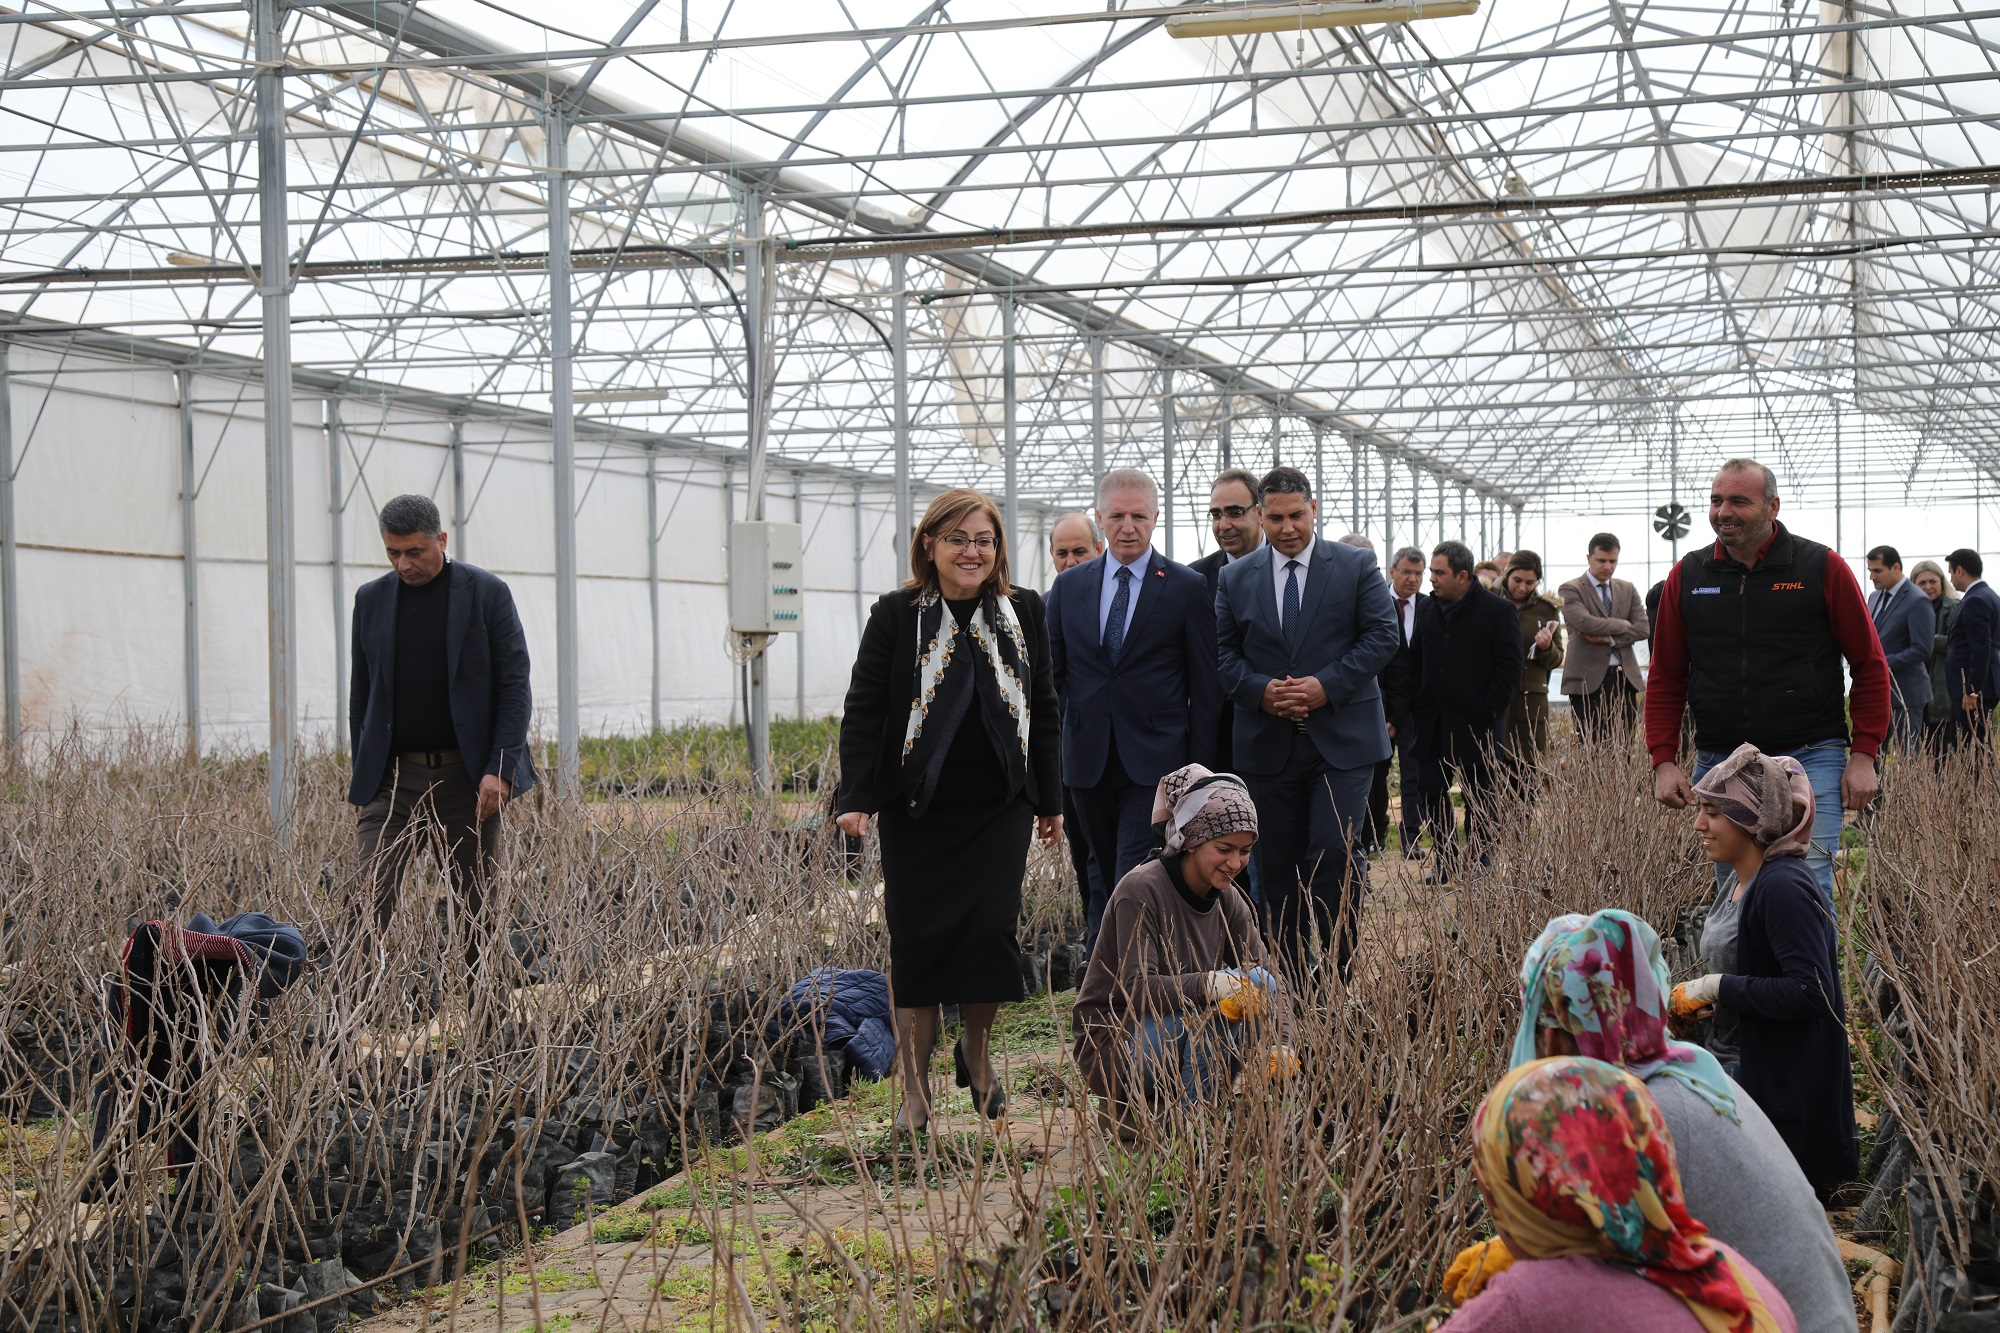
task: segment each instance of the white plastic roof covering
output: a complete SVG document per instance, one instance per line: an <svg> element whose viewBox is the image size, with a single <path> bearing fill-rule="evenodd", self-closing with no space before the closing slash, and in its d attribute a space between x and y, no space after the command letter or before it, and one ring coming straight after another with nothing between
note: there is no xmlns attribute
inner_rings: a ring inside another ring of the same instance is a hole
<svg viewBox="0 0 2000 1333"><path fill-rule="evenodd" d="M635 246L696 245L740 286L746 198L768 199L768 232L791 241L908 237L914 470L920 482L1001 485L1000 299L1017 298L1022 497L1072 503L1090 487L1092 332L1107 333L1108 460L1159 462L1163 392L1172 391L1184 489L1191 495L1230 438L1236 460L1301 459L1313 440L1365 466L1328 487L1375 497L1385 478L1463 481L1509 505L1636 490L1646 471L1755 450L1802 478L1825 478L1832 412L1873 416L1876 445L1909 486L1950 487L1965 455L1990 472L2000 446L1993 194L2000 162L2000 12L1950 0L1492 0L1473 18L1180 42L1142 0L1079 12L1079 0L843 0L572 0L560 6L361 0L293 9L287 21L292 246L302 264L401 262L394 272L305 273L293 298L295 358L301 370L547 412L545 92L566 95L577 251L625 251L622 268L578 270L579 386L587 416L717 450L743 446L742 339L728 293L704 268L634 262ZM256 355L256 194L244 10L224 3L121 3L76 19L32 1L1 30L0 134L9 180L0 307L29 318ZM773 448L792 461L886 475L890 468L890 260L811 244L780 252ZM1745 196L1633 203L1618 193L1704 186ZM1856 174L1888 181L1811 195L1798 184ZM1378 212L1329 222L1271 216L1351 208ZM1141 224L1216 219L1201 230L1146 235ZM232 268L162 272L172 252Z"/></svg>

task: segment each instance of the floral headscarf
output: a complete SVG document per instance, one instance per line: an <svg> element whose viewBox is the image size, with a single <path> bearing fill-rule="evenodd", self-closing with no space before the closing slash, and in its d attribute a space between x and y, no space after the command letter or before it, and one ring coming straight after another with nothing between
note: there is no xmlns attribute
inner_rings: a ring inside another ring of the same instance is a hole
<svg viewBox="0 0 2000 1333"><path fill-rule="evenodd" d="M1808 777L1799 761L1789 756L1768 756L1746 742L1692 787L1697 799L1714 807L1763 845L1766 858L1805 855L1810 845L1816 806Z"/></svg>
<svg viewBox="0 0 2000 1333"><path fill-rule="evenodd" d="M1642 1081L1661 1071L1685 1085L1719 1113L1737 1121L1735 1094L1717 1058L1702 1047L1669 1039L1666 1026L1666 1006L1671 983L1657 934L1647 922L1623 910L1609 909L1590 915L1568 914L1552 919L1529 948L1520 971L1524 1010L1509 1063L1516 1068L1535 1059L1537 1028L1558 1028L1571 1034L1581 1055L1623 1067Z"/></svg>
<svg viewBox="0 0 2000 1333"><path fill-rule="evenodd" d="M1248 833L1254 838L1258 831L1257 811L1244 782L1234 774L1216 774L1200 764L1190 764L1165 775L1158 784L1151 823L1165 826L1165 848L1174 853L1232 833Z"/></svg>
<svg viewBox="0 0 2000 1333"><path fill-rule="evenodd" d="M1632 1074L1599 1060L1570 1057L1534 1061L1510 1070L1485 1097L1473 1118L1475 1175L1498 1229L1524 1256L1538 1260L1579 1253L1618 1263L1682 1299L1708 1333L1777 1333L1779 1325L1739 1262L1709 1241L1704 1226L1689 1215L1681 1195L1671 1136L1652 1097Z"/></svg>

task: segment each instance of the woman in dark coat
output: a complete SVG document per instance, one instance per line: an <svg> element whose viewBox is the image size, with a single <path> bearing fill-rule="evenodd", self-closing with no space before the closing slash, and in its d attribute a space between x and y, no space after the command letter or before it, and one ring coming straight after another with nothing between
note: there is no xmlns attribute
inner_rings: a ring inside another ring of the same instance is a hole
<svg viewBox="0 0 2000 1333"><path fill-rule="evenodd" d="M837 822L851 836L861 837L875 818L880 834L899 1064L906 1086L897 1126L912 1131L926 1127L930 1110L927 1068L945 1003L959 1004L965 1030L953 1052L958 1080L989 1119L1004 1113L1006 1096L988 1056L988 1036L1000 1003L1024 997L1017 930L1030 834L1051 845L1062 833L1058 719L1043 603L1038 593L1010 586L1007 543L997 506L977 490L954 489L933 501L912 540L910 579L876 602L861 640L843 712Z"/></svg>
<svg viewBox="0 0 2000 1333"><path fill-rule="evenodd" d="M1804 768L1790 756L1768 756L1746 743L1693 787L1701 808L1695 824L1709 859L1733 866L1736 880L1711 909L1700 949L1709 974L1675 988L1671 1004L1676 1019L1712 1017L1717 1033L1733 1033L1737 1081L1764 1111L1821 1197L1859 1173L1851 1072L1834 921L1820 896L1816 877L1803 859L1812 833L1814 799Z"/></svg>
<svg viewBox="0 0 2000 1333"><path fill-rule="evenodd" d="M1926 560L1916 563L1910 578L1933 602L1935 617L1934 649L1930 664L1933 694L1925 714L1925 743L1941 751L1951 724L1951 693L1945 686L1945 663L1950 627L1960 599L1953 593L1942 569L1933 561Z"/></svg>

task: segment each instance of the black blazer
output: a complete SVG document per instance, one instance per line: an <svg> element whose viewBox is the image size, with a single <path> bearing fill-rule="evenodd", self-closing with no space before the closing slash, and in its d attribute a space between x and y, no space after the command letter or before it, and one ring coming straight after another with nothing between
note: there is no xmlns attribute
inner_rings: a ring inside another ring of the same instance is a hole
<svg viewBox="0 0 2000 1333"><path fill-rule="evenodd" d="M1962 700L1967 693L1977 693L1988 710L2000 697L2000 598L1989 584L1980 583L1970 588L1961 597L1953 618L1947 644L1945 674L1950 715L1963 716Z"/></svg>
<svg viewBox="0 0 2000 1333"><path fill-rule="evenodd" d="M1099 615L1102 589L1111 561L1109 552L1059 575L1050 591L1048 616L1055 685L1063 700L1062 779L1069 786L1091 789L1103 781L1113 738L1127 780L1150 787L1164 775L1192 761L1214 769L1223 763L1214 750L1223 696L1218 673L1214 603L1201 576L1153 551L1148 557L1119 662L1113 667L1100 642Z"/></svg>
<svg viewBox="0 0 2000 1333"><path fill-rule="evenodd" d="M1208 599L1212 607L1215 600L1220 572L1229 562L1226 552L1218 549L1208 555L1189 563L1188 567L1202 576L1206 585ZM1225 701L1218 709L1217 741L1214 753L1221 762L1232 762L1233 750L1234 708Z"/></svg>
<svg viewBox="0 0 2000 1333"><path fill-rule="evenodd" d="M1740 906L1735 972L1722 977L1718 999L1739 1015L1739 1084L1751 1095L1787 1143L1809 1181L1819 1188L1853 1179L1859 1174L1851 1070L1834 922L1822 898L1818 880L1802 856L1769 859L1749 884Z"/></svg>
<svg viewBox="0 0 2000 1333"><path fill-rule="evenodd" d="M844 705L839 738L841 772L835 814L858 812L872 815L908 794L901 754L917 686L918 632L914 593L901 588L878 597L863 632ZM1045 612L1040 594L1017 587L1010 598L1027 642L1029 661L1029 750L1025 793L1038 816L1063 814L1059 761L1059 720ZM1012 718L992 718L1002 735L1015 730Z"/></svg>
<svg viewBox="0 0 2000 1333"><path fill-rule="evenodd" d="M1387 722L1398 727L1399 732L1410 726L1408 709L1415 695L1414 660L1411 646L1403 642L1401 619L1396 617L1397 649L1378 675L1384 699ZM1420 591L1412 595L1413 607L1412 631L1425 615L1423 608L1432 598ZM1395 597L1392 591L1389 599L1393 616L1395 612Z"/></svg>
<svg viewBox="0 0 2000 1333"><path fill-rule="evenodd" d="M1484 746L1498 751L1504 742L1509 708L1518 691L1525 660L1517 609L1508 601L1474 582L1456 607L1431 596L1418 603L1408 674L1396 684L1399 708L1390 711L1407 713L1416 732L1415 752L1419 760L1467 763Z"/></svg>
<svg viewBox="0 0 2000 1333"><path fill-rule="evenodd" d="M531 710L530 665L525 636L508 586L495 575L461 561L450 561L439 577L450 578L446 639L452 722L467 771L475 783L488 774L508 780L516 798L538 781L527 742ZM349 714L353 775L348 800L362 806L377 796L391 763L397 575L393 571L357 589L352 620L352 666Z"/></svg>

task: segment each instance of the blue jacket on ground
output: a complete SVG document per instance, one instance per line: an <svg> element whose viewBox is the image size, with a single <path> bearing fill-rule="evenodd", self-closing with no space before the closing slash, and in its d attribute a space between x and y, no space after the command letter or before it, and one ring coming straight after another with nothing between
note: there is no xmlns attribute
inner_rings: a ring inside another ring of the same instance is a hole
<svg viewBox="0 0 2000 1333"><path fill-rule="evenodd" d="M887 1076L894 1062L895 1036L891 1020L887 978L883 973L864 969L845 970L821 966L791 987L766 1029L766 1042L777 1043L789 1029L810 1026L826 1049L844 1049L854 1072L877 1079Z"/></svg>

